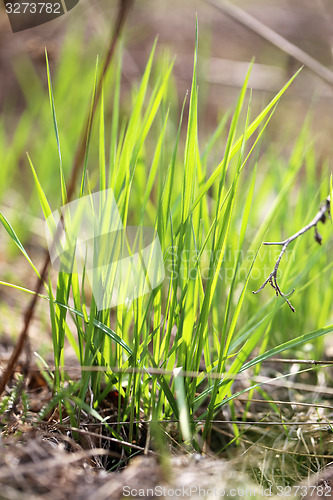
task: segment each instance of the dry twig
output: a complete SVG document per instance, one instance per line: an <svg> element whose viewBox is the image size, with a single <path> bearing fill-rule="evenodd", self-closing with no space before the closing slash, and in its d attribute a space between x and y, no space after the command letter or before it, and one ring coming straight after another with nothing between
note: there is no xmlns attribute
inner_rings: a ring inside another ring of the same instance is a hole
<svg viewBox="0 0 333 500"><path fill-rule="evenodd" d="M302 235L313 227L315 228L315 239L320 245L322 241L322 238L317 229L318 222L325 223L326 219L326 213L330 213L330 195L324 201L321 206L318 212L311 222L305 226L297 232L285 240L280 242L264 242L263 244L267 246L270 245L278 245L282 246L282 248L275 265L273 270L265 281L257 291L253 291L254 295L255 294L259 293L269 282L275 291L277 296L279 295L285 299L289 306L292 311L295 312L295 309L292 305L288 299L288 297L292 295L295 289L287 294L283 293L280 288L277 282L277 275L280 263L283 256L289 244L297 238Z"/></svg>

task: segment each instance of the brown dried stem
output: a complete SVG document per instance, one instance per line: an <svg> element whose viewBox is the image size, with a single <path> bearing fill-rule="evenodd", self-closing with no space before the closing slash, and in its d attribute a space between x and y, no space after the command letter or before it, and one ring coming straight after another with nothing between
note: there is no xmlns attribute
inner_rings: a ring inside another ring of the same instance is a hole
<svg viewBox="0 0 333 500"><path fill-rule="evenodd" d="M307 232L313 227L315 228L315 240L321 245L322 239L317 229L318 222L326 223L326 213L330 213L330 196L328 196L322 204L318 212L311 222L294 234L285 240L280 242L264 242L263 244L267 246L272 245L280 245L282 248L273 270L265 281L257 291L251 292L257 295L269 282L275 291L277 296L280 296L284 298L292 311L295 312L295 309L287 298L292 295L295 289L286 294L281 291L277 281L277 274L281 260L289 244L300 236Z"/></svg>
<svg viewBox="0 0 333 500"><path fill-rule="evenodd" d="M119 8L108 50L101 73L98 80L96 90L92 107L88 114L82 134L76 151L67 193L67 202L71 201L74 194L77 183L78 176L83 164L87 148L88 141L91 131L94 118L101 93L104 81L114 55L117 42L119 38L129 10L134 0L119 0ZM19 336L15 347L4 372L0 380L0 396L4 391L15 370L16 365L25 345L27 341L29 328L36 306L38 298L45 280L50 261L50 257L49 252L47 252L41 273L34 290L34 294L24 314L24 322L22 330Z"/></svg>

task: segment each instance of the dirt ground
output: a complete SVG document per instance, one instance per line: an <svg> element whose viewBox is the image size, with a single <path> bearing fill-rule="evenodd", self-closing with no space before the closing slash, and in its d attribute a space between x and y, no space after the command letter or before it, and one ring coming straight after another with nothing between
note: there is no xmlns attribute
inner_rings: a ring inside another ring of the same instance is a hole
<svg viewBox="0 0 333 500"><path fill-rule="evenodd" d="M142 497L157 498L162 496L167 499L190 496L194 500L213 495L217 492L223 497L223 492L228 494L231 490L260 495L261 489L241 474L236 478L232 465L228 462L198 455L181 455L162 461L153 455L137 457L130 465L119 473L107 473L101 468L92 465L92 461L108 451L104 449L93 449L91 454L76 448L71 454L66 451L64 442L58 441L56 434L38 432L26 433L24 441L8 440L0 445L0 464L1 498L23 500L65 500L69 498L73 500L87 500L93 498L101 500Z"/></svg>

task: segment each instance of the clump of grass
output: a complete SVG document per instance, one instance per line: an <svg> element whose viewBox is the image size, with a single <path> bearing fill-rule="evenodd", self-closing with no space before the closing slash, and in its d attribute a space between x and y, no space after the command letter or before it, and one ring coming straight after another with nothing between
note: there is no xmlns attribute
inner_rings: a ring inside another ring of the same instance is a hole
<svg viewBox="0 0 333 500"><path fill-rule="evenodd" d="M167 278L155 290L126 304L100 311L85 289L85 277L59 271L55 288L50 278L44 299L49 301L55 369L52 382L55 394L51 404L58 405L60 421L64 412L70 416L71 426L78 426L81 412L86 412L103 422L114 436L119 437L122 422L128 422L128 442L138 439L138 421L145 421L148 427L159 422L177 422L176 439L193 449L200 449L209 439L214 416L227 404L233 413L233 399L240 394L233 390L233 381L241 374L252 368L257 375L263 362L288 350L294 353L333 330L333 325L325 326L329 318L333 287L328 245L318 249L300 242L295 244L296 262L290 257L280 286L298 283L295 299L299 314L291 319L283 299L270 297L266 304L250 293L262 281L269 258L259 247L269 229L271 238L282 229L291 234L314 210L316 194L312 185L301 186L303 191L289 195L304 162L311 176L317 167L312 155L314 146L308 143L307 123L301 132L287 167L282 159L263 168L264 160L253 154L265 136L265 131L278 102L294 79L296 74L255 118L251 118L251 98L247 92L251 64L247 73L230 121L220 123L204 149L199 146L198 131L197 45L195 49L192 85L189 98L184 100L178 124L170 122L172 104L168 106L168 89L173 64L165 61L158 76L153 80L154 45L141 80L132 95L132 113L121 120L121 53L113 71L112 93L106 85L100 104L99 126L94 130L90 141L91 147L77 192L78 196L109 188L113 190L123 225L152 226L160 239ZM32 155L30 161L37 192L45 218L51 214L48 190L39 179L39 158ZM66 340L72 346L81 366L80 380L73 382L68 379L64 349ZM117 426L112 428L98 412L104 400L116 392ZM60 152L62 138L60 125L58 134L56 110L65 113L55 93L52 115ZM3 214L1 222L16 244L32 264L20 240ZM221 162L210 166L209 155L213 148L221 150ZM64 193L63 160L57 191ZM223 151L219 142L223 132L227 136ZM112 117L106 116L105 105L112 105ZM251 395L257 384L240 392ZM314 282L320 285L321 296L312 287ZM49 89L52 93L51 76L48 72ZM239 435L239 426L234 426L235 437ZM186 135L183 144L182 131L185 127ZM99 168L93 168L97 156ZM330 281L331 287L321 285Z"/></svg>

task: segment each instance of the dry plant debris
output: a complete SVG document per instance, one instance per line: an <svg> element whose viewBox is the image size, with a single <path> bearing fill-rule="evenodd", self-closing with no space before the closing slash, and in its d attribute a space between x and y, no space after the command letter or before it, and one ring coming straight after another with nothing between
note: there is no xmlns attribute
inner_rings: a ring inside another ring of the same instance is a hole
<svg viewBox="0 0 333 500"><path fill-rule="evenodd" d="M160 463L156 457L141 457L134 459L130 466L119 473L109 473L93 467L94 455L106 453L104 449L66 451L66 445L71 444L68 438L65 443L63 435L31 431L20 438L14 437L0 441L0 474L1 498L7 500L64 500L70 498L74 500L84 500L97 497L98 500L119 499L126 497L130 492L137 493L150 490L150 498L158 498L161 490L164 494L163 498L174 498L172 491L192 491L191 500L200 500L199 490L227 490L231 488L247 489L259 494L259 487L250 483L243 475L235 474L234 468L225 461L197 455L175 456Z"/></svg>

